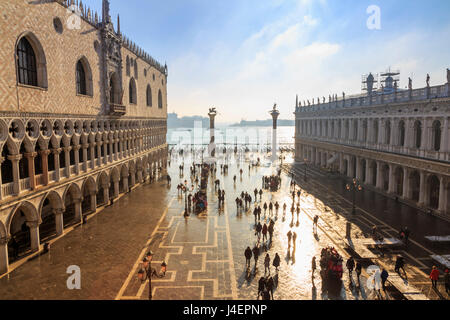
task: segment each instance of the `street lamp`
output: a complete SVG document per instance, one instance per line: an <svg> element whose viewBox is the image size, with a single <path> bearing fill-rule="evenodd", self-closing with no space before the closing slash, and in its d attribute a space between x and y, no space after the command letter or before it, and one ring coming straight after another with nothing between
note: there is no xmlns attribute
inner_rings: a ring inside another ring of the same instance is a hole
<svg viewBox="0 0 450 320"><path fill-rule="evenodd" d="M355 199L356 191L360 191L362 190L362 186L358 183L356 179L353 179L351 184L346 184L346 189L353 192L353 199L352 210L352 214L354 214L356 213L355 204Z"/></svg>
<svg viewBox="0 0 450 320"><path fill-rule="evenodd" d="M146 255L142 262L142 266L138 272L138 278L142 283L146 281L148 278L149 282L149 300L152 300L152 293L151 280L154 275L158 278L162 278L166 276L165 275L167 268L167 264L163 261L161 265L161 270L159 274L155 269L151 267L151 262L153 255L152 251L148 251Z"/></svg>

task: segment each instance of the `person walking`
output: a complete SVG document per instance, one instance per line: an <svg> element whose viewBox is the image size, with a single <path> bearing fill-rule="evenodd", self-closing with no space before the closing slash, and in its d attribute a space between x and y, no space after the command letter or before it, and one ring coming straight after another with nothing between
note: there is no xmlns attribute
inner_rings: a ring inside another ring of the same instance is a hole
<svg viewBox="0 0 450 320"><path fill-rule="evenodd" d="M267 241L267 236L268 228L266 223L264 223L262 230L263 242Z"/></svg>
<svg viewBox="0 0 450 320"><path fill-rule="evenodd" d="M274 223L272 223L273 221L272 219L268 227L268 230L270 243L272 243L273 234L274 230Z"/></svg>
<svg viewBox="0 0 450 320"><path fill-rule="evenodd" d="M266 285L267 291L270 292L271 299L274 300L273 293L274 286L274 282L273 277L269 277L267 280Z"/></svg>
<svg viewBox="0 0 450 320"><path fill-rule="evenodd" d="M276 214L278 214L279 206L280 206L278 202L279 201L276 201L274 207L275 205Z"/></svg>
<svg viewBox="0 0 450 320"><path fill-rule="evenodd" d="M278 269L280 265L280 261L281 261L280 257L277 252L276 254L275 252L275 256L273 260L273 263L272 263L275 268L276 268L276 272L278 273Z"/></svg>
<svg viewBox="0 0 450 320"><path fill-rule="evenodd" d="M357 277L358 282L358 286L360 286L360 277L362 269L362 266L359 260L358 262L357 260L355 270Z"/></svg>
<svg viewBox="0 0 450 320"><path fill-rule="evenodd" d="M288 249L289 249L291 245L292 232L290 229L287 234L288 240Z"/></svg>
<svg viewBox="0 0 450 320"><path fill-rule="evenodd" d="M380 276L381 278L383 291L386 291L386 288L385 284L389 276L389 275L386 269L383 268Z"/></svg>
<svg viewBox="0 0 450 320"><path fill-rule="evenodd" d="M297 222L299 221L300 206L297 206L296 208Z"/></svg>
<svg viewBox="0 0 450 320"><path fill-rule="evenodd" d="M252 251L250 247L248 246L244 253L246 260L246 267L249 268L250 268L252 253Z"/></svg>
<svg viewBox="0 0 450 320"><path fill-rule="evenodd" d="M260 199L261 202L262 198L263 191L261 188L259 191Z"/></svg>
<svg viewBox="0 0 450 320"><path fill-rule="evenodd" d="M349 272L349 277L351 281L352 278L352 273L355 266L355 263L353 257L351 257L347 260L346 265L346 266Z"/></svg>
<svg viewBox="0 0 450 320"><path fill-rule="evenodd" d="M233 178L234 184L236 184L236 176L235 174Z"/></svg>
<svg viewBox="0 0 450 320"><path fill-rule="evenodd" d="M259 251L260 251L258 246L256 244L252 250L253 256L255 263L255 272L257 269L257 263L259 256Z"/></svg>
<svg viewBox="0 0 450 320"><path fill-rule="evenodd" d="M293 232L292 239L293 245L293 249L295 252L296 246L296 242L297 236L296 232Z"/></svg>
<svg viewBox="0 0 450 320"><path fill-rule="evenodd" d="M283 205L283 213L286 213L287 206L285 202Z"/></svg>
<svg viewBox="0 0 450 320"><path fill-rule="evenodd" d="M257 213L258 217L258 221L260 221L261 213L262 210L260 206L258 206Z"/></svg>
<svg viewBox="0 0 450 320"><path fill-rule="evenodd" d="M271 201L269 204L269 213L272 214L273 212L273 205Z"/></svg>
<svg viewBox="0 0 450 320"><path fill-rule="evenodd" d="M264 216L266 216L267 206L268 208L266 201L263 206L264 210Z"/></svg>
<svg viewBox="0 0 450 320"><path fill-rule="evenodd" d="M437 266L433 266L430 274L430 278L432 283L432 286L435 288L437 288L437 283L439 279L439 274L440 276L439 270L435 267Z"/></svg>
<svg viewBox="0 0 450 320"><path fill-rule="evenodd" d="M317 228L319 216L317 215L314 216L313 225L313 230L314 234L317 234Z"/></svg>
<svg viewBox="0 0 450 320"><path fill-rule="evenodd" d="M259 301L259 297L262 296L263 293L265 289L265 278L263 277L261 277L258 282L258 299Z"/></svg>
<svg viewBox="0 0 450 320"><path fill-rule="evenodd" d="M261 223L259 221L256 227L256 234L258 239L258 243L259 243L261 235L262 227Z"/></svg>
<svg viewBox="0 0 450 320"><path fill-rule="evenodd" d="M400 255L399 254L396 260L395 267L395 272L400 273L400 270L401 268L403 272L406 277L406 273L404 269L404 258Z"/></svg>
<svg viewBox="0 0 450 320"><path fill-rule="evenodd" d="M446 293L449 294L450 288L450 274L448 269L445 270L444 278L444 282Z"/></svg>
<svg viewBox="0 0 450 320"><path fill-rule="evenodd" d="M255 218L255 226L257 223L258 209L256 206L253 211L253 214Z"/></svg>
<svg viewBox="0 0 450 320"><path fill-rule="evenodd" d="M404 238L406 247L408 244L408 240L410 235L410 231L407 226L406 228L405 226L404 231Z"/></svg>
<svg viewBox="0 0 450 320"><path fill-rule="evenodd" d="M270 257L268 253L267 253L264 260L265 272L266 275L267 270L270 276Z"/></svg>
<svg viewBox="0 0 450 320"><path fill-rule="evenodd" d="M312 260L311 264L312 262L312 279L314 279L314 274L317 267L316 264L316 258L317 257L313 256Z"/></svg>

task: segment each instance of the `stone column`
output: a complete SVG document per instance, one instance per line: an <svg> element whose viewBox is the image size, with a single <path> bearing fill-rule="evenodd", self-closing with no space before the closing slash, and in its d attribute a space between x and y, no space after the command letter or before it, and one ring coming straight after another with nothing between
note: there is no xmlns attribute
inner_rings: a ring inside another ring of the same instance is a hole
<svg viewBox="0 0 450 320"><path fill-rule="evenodd" d="M270 116L271 114L273 122L272 139L272 156L271 158L272 162L276 161L278 158L277 154L278 150L277 137L277 120L280 114L276 107L276 104L274 104L273 109L274 110L270 111Z"/></svg>
<svg viewBox="0 0 450 320"><path fill-rule="evenodd" d="M97 149L97 156L98 154L97 166L99 166L100 167L102 163L101 149L102 143L103 142L99 141L96 143Z"/></svg>
<svg viewBox="0 0 450 320"><path fill-rule="evenodd" d="M376 161L377 171L376 184L376 188L381 189L383 189L383 182L381 169L382 165L380 161Z"/></svg>
<svg viewBox="0 0 450 320"><path fill-rule="evenodd" d="M119 187L119 181L117 180L118 181L113 181L114 185L114 193L113 198L117 198L118 197L120 192Z"/></svg>
<svg viewBox="0 0 450 320"><path fill-rule="evenodd" d="M397 144L397 140L396 142L397 133L396 135L397 130L398 120L394 119L392 122L391 120L390 142L391 147L392 146L396 146Z"/></svg>
<svg viewBox="0 0 450 320"><path fill-rule="evenodd" d="M395 185L394 170L394 166L393 164L389 164L389 180L388 189L388 193L394 193L395 191Z"/></svg>
<svg viewBox="0 0 450 320"><path fill-rule="evenodd" d="M30 229L31 249L34 253L34 251L39 251L40 247L39 230L39 222L37 221L27 221L26 224L29 228Z"/></svg>
<svg viewBox="0 0 450 320"><path fill-rule="evenodd" d="M409 173L409 169L405 167L403 169L404 176L403 174L403 187L402 196L404 199L408 199L409 197L409 178L408 180Z"/></svg>
<svg viewBox="0 0 450 320"><path fill-rule="evenodd" d="M439 177L440 182L439 197L438 211L442 212L443 214L446 210L447 200L448 193L445 187L444 175Z"/></svg>
<svg viewBox="0 0 450 320"><path fill-rule="evenodd" d="M59 208L55 209L53 209L53 214L55 215L56 231L58 236L63 234L64 233L64 229L63 212L64 212L63 209Z"/></svg>
<svg viewBox="0 0 450 320"><path fill-rule="evenodd" d="M123 184L124 192L127 192L128 190L128 177L122 177L123 181Z"/></svg>
<svg viewBox="0 0 450 320"><path fill-rule="evenodd" d="M425 196L426 188L425 184L426 176L424 171L420 171L420 186L419 201L418 205L422 207L425 203L426 195Z"/></svg>
<svg viewBox="0 0 450 320"><path fill-rule="evenodd" d="M102 186L103 188L103 195L105 203L106 204L108 203L109 199L109 191L110 183L107 184Z"/></svg>
<svg viewBox="0 0 450 320"><path fill-rule="evenodd" d="M3 237L1 238L0 239L0 275L7 273L9 270L8 248L9 237Z"/></svg>
<svg viewBox="0 0 450 320"><path fill-rule="evenodd" d="M96 148L96 144L97 143L94 142L90 143L90 147L91 161L91 169L94 169L95 167L95 149L93 148Z"/></svg>
<svg viewBox="0 0 450 320"><path fill-rule="evenodd" d="M423 123L422 128L421 143L420 150L428 150L428 120L423 118L422 125Z"/></svg>
<svg viewBox="0 0 450 320"><path fill-rule="evenodd" d="M408 118L405 121L405 147L408 148L408 149L413 147L414 131L414 122L412 119Z"/></svg>
<svg viewBox="0 0 450 320"><path fill-rule="evenodd" d="M58 182L60 181L60 167L59 154L60 154L62 150L61 148L56 148L58 149L53 149L51 150L53 154L55 166L54 172L55 170L55 181Z"/></svg>
<svg viewBox="0 0 450 320"><path fill-rule="evenodd" d="M24 153L24 156L27 158L28 170L30 185L31 190L35 190L36 186L35 168L34 164L34 160L37 155L37 152L34 152L30 153Z"/></svg>
<svg viewBox="0 0 450 320"><path fill-rule="evenodd" d="M90 210L93 212L95 212L97 207L96 198L96 193L95 191L91 193L90 192L90 196L91 200L90 203L91 205Z"/></svg>
<svg viewBox="0 0 450 320"><path fill-rule="evenodd" d="M339 170L340 174L344 174L345 169L344 166L344 155L341 153L340 152L339 159Z"/></svg>
<svg viewBox="0 0 450 320"><path fill-rule="evenodd" d="M72 147L74 151L75 168L75 171L77 175L78 175L80 171L79 166L79 151L81 147L80 145L76 145Z"/></svg>
<svg viewBox="0 0 450 320"><path fill-rule="evenodd" d="M142 183L143 181L142 167L140 170L139 168L137 172L138 174L138 183Z"/></svg>
<svg viewBox="0 0 450 320"><path fill-rule="evenodd" d="M109 162L113 162L114 160L114 141L115 141L112 137L109 141L110 154L109 158Z"/></svg>
<svg viewBox="0 0 450 320"><path fill-rule="evenodd" d="M43 182L44 186L47 186L49 182L48 174L49 176L48 169L48 155L50 154L50 150L46 149L48 150L43 150L39 151L40 157L41 155L42 164L43 178Z"/></svg>
<svg viewBox="0 0 450 320"><path fill-rule="evenodd" d="M104 150L103 164L105 164L105 166L108 162L108 158L107 149L109 142L108 140L107 140L103 142L103 152Z"/></svg>
<svg viewBox="0 0 450 320"><path fill-rule="evenodd" d="M361 159L360 157L356 157L355 159L356 163L356 178L357 180L362 182L361 180L362 176L362 172Z"/></svg>
<svg viewBox="0 0 450 320"><path fill-rule="evenodd" d="M131 172L131 185L134 186L136 184L135 177L136 172Z"/></svg>
<svg viewBox="0 0 450 320"><path fill-rule="evenodd" d="M88 153L89 144L82 144L83 152L82 150L83 154L83 171L86 172L87 172L88 168L87 151Z"/></svg>
<svg viewBox="0 0 450 320"><path fill-rule="evenodd" d="M441 146L440 151L444 153L445 153L450 151L449 146L449 130L448 126L449 126L448 122L448 118L446 117L442 126L441 133Z"/></svg>
<svg viewBox="0 0 450 320"><path fill-rule="evenodd" d="M14 195L19 195L20 191L20 183L19 166L19 162L22 157L21 153L16 155L8 155L7 158L12 162L13 180L13 189Z"/></svg>
<svg viewBox="0 0 450 320"><path fill-rule="evenodd" d="M372 176L371 178L372 173L370 169L370 162L367 158L366 160L365 175L365 181L362 183L369 184L372 180Z"/></svg>
<svg viewBox="0 0 450 320"><path fill-rule="evenodd" d="M82 199L81 197L79 198L73 198L74 204L75 215L74 220L81 223L83 219L82 212L82 207L81 205Z"/></svg>
<svg viewBox="0 0 450 320"><path fill-rule="evenodd" d="M63 149L65 157L65 162L66 168L65 166L66 177L69 178L71 173L70 170L70 153L71 147L65 147L61 148Z"/></svg>

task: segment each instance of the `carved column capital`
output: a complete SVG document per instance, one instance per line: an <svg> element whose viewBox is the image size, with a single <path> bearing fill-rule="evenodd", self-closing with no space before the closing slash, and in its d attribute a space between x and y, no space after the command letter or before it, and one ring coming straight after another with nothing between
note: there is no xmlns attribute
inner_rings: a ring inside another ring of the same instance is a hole
<svg viewBox="0 0 450 320"><path fill-rule="evenodd" d="M56 149L51 149L51 151L54 155L58 155L62 152L62 148L54 148Z"/></svg>
<svg viewBox="0 0 450 320"><path fill-rule="evenodd" d="M39 227L40 223L39 221L27 221L26 224L31 230L31 228L35 228Z"/></svg>
<svg viewBox="0 0 450 320"><path fill-rule="evenodd" d="M11 239L11 237L9 236L4 236L6 237L1 237L0 240L0 245L7 245L8 243Z"/></svg>
<svg viewBox="0 0 450 320"><path fill-rule="evenodd" d="M48 156L51 152L51 150L47 149L45 150L40 150L39 153L41 156Z"/></svg>
<svg viewBox="0 0 450 320"><path fill-rule="evenodd" d="M13 162L16 161L20 161L18 160L22 159L22 155L21 154L17 154L15 155L9 155L8 154L7 159Z"/></svg>

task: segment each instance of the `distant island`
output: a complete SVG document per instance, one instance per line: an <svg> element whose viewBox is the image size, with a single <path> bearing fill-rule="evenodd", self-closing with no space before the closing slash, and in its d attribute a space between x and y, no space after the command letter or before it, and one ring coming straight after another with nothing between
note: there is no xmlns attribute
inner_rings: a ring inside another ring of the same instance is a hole
<svg viewBox="0 0 450 320"><path fill-rule="evenodd" d="M256 120L252 121L242 120L238 123L236 123L229 126L233 127L241 127L256 126L261 127L272 126L272 119L268 119L266 120ZM287 120L279 119L277 123L279 127L280 126L294 126L295 124L295 120Z"/></svg>
<svg viewBox="0 0 450 320"><path fill-rule="evenodd" d="M177 114L175 113L168 113L167 124L168 128L194 128L194 124L199 121L201 122L202 128L209 128L209 119L208 117L196 116L187 116L179 118Z"/></svg>
<svg viewBox="0 0 450 320"><path fill-rule="evenodd" d="M201 122L201 128L209 128L209 118L200 116L190 116L178 117L178 114L174 113L168 113L167 124L168 128L176 129L177 128L194 128L195 122ZM230 124L222 124L222 126L239 127L263 127L272 126L272 119L265 120L256 120L252 121L242 120L238 123ZM278 126L295 126L295 120L288 120L278 119ZM216 123L216 127L220 125L220 123Z"/></svg>

